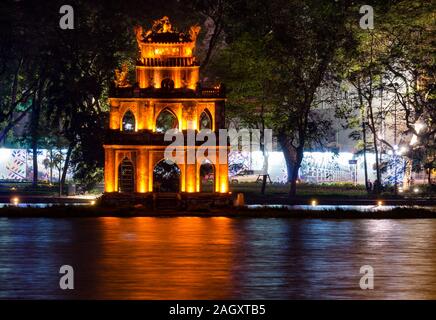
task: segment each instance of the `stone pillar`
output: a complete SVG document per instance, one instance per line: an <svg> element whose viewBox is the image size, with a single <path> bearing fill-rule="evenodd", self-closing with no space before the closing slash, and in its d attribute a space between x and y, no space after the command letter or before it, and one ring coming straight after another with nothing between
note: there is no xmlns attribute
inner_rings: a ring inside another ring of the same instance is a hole
<svg viewBox="0 0 436 320"><path fill-rule="evenodd" d="M179 167L180 171L180 191L182 192L186 192L186 165L185 163L181 163L176 165L180 166Z"/></svg>
<svg viewBox="0 0 436 320"><path fill-rule="evenodd" d="M137 185L136 188L137 192L142 193L144 193L148 191L148 177L147 173L148 165L147 153L145 149L139 149L138 151L138 155L136 161L136 181Z"/></svg>
<svg viewBox="0 0 436 320"><path fill-rule="evenodd" d="M196 165L195 163L193 164L188 163L185 165L186 169L185 175L186 179L186 186L185 184L186 192L187 192L191 193L196 191Z"/></svg>
<svg viewBox="0 0 436 320"><path fill-rule="evenodd" d="M217 175L217 179L219 182L218 188L217 192L223 193L227 193L229 191L228 182L228 148L226 147L219 147L217 151L217 171L218 171ZM220 154L220 150L222 152L225 150L226 153L222 160L219 156ZM224 150L222 149L225 148Z"/></svg>
<svg viewBox="0 0 436 320"><path fill-rule="evenodd" d="M110 148L105 148L105 159L104 178L105 192L114 192L116 191L115 186L115 154L114 149Z"/></svg>
<svg viewBox="0 0 436 320"><path fill-rule="evenodd" d="M136 131L144 129L146 124L145 123L145 110L143 106L141 106L140 102L136 101L135 106L136 113L137 115L136 124Z"/></svg>
<svg viewBox="0 0 436 320"><path fill-rule="evenodd" d="M219 164L217 163L215 164L214 165L214 190L215 192L219 192L220 179L219 172Z"/></svg>
<svg viewBox="0 0 436 320"><path fill-rule="evenodd" d="M148 177L148 188L149 192L152 192L153 190L153 171L154 167L153 152L148 150L147 149L148 169L147 175Z"/></svg>
<svg viewBox="0 0 436 320"><path fill-rule="evenodd" d="M115 130L120 130L121 122L120 120L119 105L118 103L111 105L110 114L110 129Z"/></svg>
<svg viewBox="0 0 436 320"><path fill-rule="evenodd" d="M144 122L144 129L151 130L152 132L155 128L154 119L154 109L152 104L151 104L148 100L142 108L144 108L143 112Z"/></svg>
<svg viewBox="0 0 436 320"><path fill-rule="evenodd" d="M228 191L228 163L223 163L225 164L220 163L219 166L219 192L222 193L227 193Z"/></svg>
<svg viewBox="0 0 436 320"><path fill-rule="evenodd" d="M200 172L201 166L201 161L196 163L196 192L198 192L202 191L201 188L200 183L201 185L201 176ZM199 159L195 160L198 161L199 161Z"/></svg>
<svg viewBox="0 0 436 320"><path fill-rule="evenodd" d="M182 116L181 123L179 122L181 126L182 130L186 130L190 129L193 130L197 130L197 107L195 103L191 102L187 102L183 104L181 116Z"/></svg>
<svg viewBox="0 0 436 320"><path fill-rule="evenodd" d="M118 180L118 167L120 163L119 157L119 151L114 150L114 191L117 192L119 191Z"/></svg>

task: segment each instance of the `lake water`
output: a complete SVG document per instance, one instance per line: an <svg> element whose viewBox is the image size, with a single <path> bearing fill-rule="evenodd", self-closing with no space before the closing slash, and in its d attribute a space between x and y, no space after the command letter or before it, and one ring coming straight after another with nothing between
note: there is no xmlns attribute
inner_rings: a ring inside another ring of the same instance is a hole
<svg viewBox="0 0 436 320"><path fill-rule="evenodd" d="M179 217L175 218L84 218L62 219L32 218L0 219L0 298L101 299L246 299L269 298L273 299L312 298L405 299L436 298L436 220L319 220ZM74 267L75 290L61 290L59 286L59 269L62 264ZM360 267L364 265L372 265L375 275L373 290L360 290Z"/></svg>

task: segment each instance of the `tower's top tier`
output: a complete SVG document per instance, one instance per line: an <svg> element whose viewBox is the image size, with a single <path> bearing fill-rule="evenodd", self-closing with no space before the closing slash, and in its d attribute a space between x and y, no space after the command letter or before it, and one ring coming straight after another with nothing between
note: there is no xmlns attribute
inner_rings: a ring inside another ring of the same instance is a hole
<svg viewBox="0 0 436 320"><path fill-rule="evenodd" d="M183 66L196 64L195 58L193 52L200 27L197 25L190 27L188 32L178 32L170 23L169 18L165 16L161 19L155 20L151 29L145 32L141 26L135 28L136 37L140 53L139 65L147 65L152 62L154 66L179 66L183 63Z"/></svg>
<svg viewBox="0 0 436 320"><path fill-rule="evenodd" d="M199 25L191 26L187 32L180 32L174 29L167 16L155 21L151 29L146 32L140 25L134 29L140 53L136 66L136 81L133 85L128 82L129 76L128 64L124 64L121 69L115 70L115 80L110 92L111 98L178 98L225 98L225 90L223 86L219 85L212 88L206 88L201 85L199 75L200 67L193 53L200 30Z"/></svg>

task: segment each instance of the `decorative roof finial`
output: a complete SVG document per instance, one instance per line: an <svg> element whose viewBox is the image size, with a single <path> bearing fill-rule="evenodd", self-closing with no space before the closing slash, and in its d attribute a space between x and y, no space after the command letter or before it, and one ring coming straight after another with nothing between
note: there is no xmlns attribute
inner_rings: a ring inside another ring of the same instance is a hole
<svg viewBox="0 0 436 320"><path fill-rule="evenodd" d="M167 16L165 16L162 18L154 21L153 25L152 30L157 33L172 33L176 31L172 29L172 26Z"/></svg>
<svg viewBox="0 0 436 320"><path fill-rule="evenodd" d="M193 25L195 26L191 26L189 30L189 34L191 39L191 41L195 43L198 35L201 29L202 28L198 25Z"/></svg>
<svg viewBox="0 0 436 320"><path fill-rule="evenodd" d="M127 78L128 74L128 67L126 63L124 63L121 69L115 69L115 86L121 88L129 87L131 86L129 83Z"/></svg>

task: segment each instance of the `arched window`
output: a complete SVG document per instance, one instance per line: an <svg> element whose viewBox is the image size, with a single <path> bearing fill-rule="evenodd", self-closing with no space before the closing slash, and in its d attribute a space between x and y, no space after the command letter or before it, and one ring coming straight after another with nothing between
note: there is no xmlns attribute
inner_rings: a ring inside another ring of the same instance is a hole
<svg viewBox="0 0 436 320"><path fill-rule="evenodd" d="M211 117L208 111L203 111L200 116L199 124L199 128L200 130L204 129L208 129L212 130L212 122Z"/></svg>
<svg viewBox="0 0 436 320"><path fill-rule="evenodd" d="M136 128L135 122L135 118L132 112L129 109L124 115L122 121L122 130L127 132L131 132L135 131L135 126Z"/></svg>
<svg viewBox="0 0 436 320"><path fill-rule="evenodd" d="M199 169L200 171L200 192L206 192L210 193L214 192L215 188L215 168L213 164L208 160L205 160L201 165Z"/></svg>
<svg viewBox="0 0 436 320"><path fill-rule="evenodd" d="M130 193L134 192L134 167L132 162L126 157L123 160L120 164L118 168L118 191L121 192Z"/></svg>
<svg viewBox="0 0 436 320"><path fill-rule="evenodd" d="M161 88L166 90L170 90L174 89L174 82L173 80L169 78L166 78L161 81Z"/></svg>
<svg viewBox="0 0 436 320"><path fill-rule="evenodd" d="M180 170L178 166L174 162L167 160L161 160L155 165L153 172L153 192L173 192L175 193L180 191Z"/></svg>
<svg viewBox="0 0 436 320"><path fill-rule="evenodd" d="M178 127L178 120L174 113L172 112L168 109L164 109L159 115L156 120L156 132L163 133L170 129L177 129Z"/></svg>

